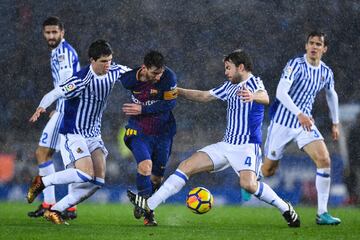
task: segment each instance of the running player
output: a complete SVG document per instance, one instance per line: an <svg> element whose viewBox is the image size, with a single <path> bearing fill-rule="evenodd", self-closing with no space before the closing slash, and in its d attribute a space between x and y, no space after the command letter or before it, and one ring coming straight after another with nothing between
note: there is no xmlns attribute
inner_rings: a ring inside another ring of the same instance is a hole
<svg viewBox="0 0 360 240"><path fill-rule="evenodd" d="M59 18L53 16L46 19L43 23L43 35L51 51L51 56L50 61L54 87L56 87L70 77L75 73L80 70L80 66L77 53L74 49L64 38L64 26ZM39 169L39 176L46 176L55 172L55 170L52 158L55 151L59 151L59 143L60 139L59 134L60 123L61 123L63 116L64 99L61 98L57 100L56 110L51 113L51 117L43 130L36 153L36 157ZM38 217L43 216L45 210L50 208L56 202L54 186L50 186L43 189L44 200L35 211L28 212L28 216L33 217ZM69 219L73 219L77 217L75 206L64 211L63 216ZM71 189L71 183L68 188Z"/></svg>
<svg viewBox="0 0 360 240"><path fill-rule="evenodd" d="M225 74L229 81L227 81L220 86L209 91L192 90L188 89L178 88L178 94L190 100L201 102L208 102L216 99L220 99L227 102L227 127L223 141L202 148L180 164L178 168L150 198L146 199L128 190L128 196L131 202L136 206L142 208L144 213L147 214L154 210L157 206L173 195L180 191L184 187L190 176L202 172L221 171L231 166L239 177L239 182L241 187L261 200L278 208L285 219L289 227L300 227L300 219L290 203L284 201L265 183L257 181L257 176L261 160L261 151L260 146L262 139L261 129L264 112L264 104L269 104L269 99L267 93L261 80L252 74L253 67L252 62L248 54L241 50L236 50L225 57L224 61L225 69ZM236 95L240 90L240 96Z"/></svg>
<svg viewBox="0 0 360 240"><path fill-rule="evenodd" d="M306 53L302 56L291 59L284 68L276 93L276 100L272 107L272 119L268 131L265 147L265 158L261 173L265 176L270 176L274 175L287 144L292 141L296 141L299 148L306 152L316 165L316 184L318 203L318 207L316 219L316 223L322 225L336 225L341 223L340 219L332 216L328 213L327 206L330 189L330 184L331 162L328 150L325 144L323 137L315 125L312 116L311 112L316 95L320 90L325 89L327 102L330 110L332 121L332 134L333 140L337 140L339 136L338 97L334 87L334 78L332 70L320 59L327 50L327 39L325 33L314 31L308 35L305 46Z"/></svg>
<svg viewBox="0 0 360 240"><path fill-rule="evenodd" d="M171 111L176 106L177 90L177 81L175 73L165 65L163 55L159 52L155 51L151 51L145 55L143 64L139 67L131 71L124 74L121 78L122 85L131 91L132 103L127 103L123 105L123 110L126 115L130 116L124 139L126 144L133 154L137 162L137 173L136 182L138 193L142 197L147 198L151 196L159 187L163 179L166 164L170 156L173 139L176 131L175 119ZM157 224L154 218L154 213L144 215L144 225L149 226L156 226ZM142 217L141 209L135 207L134 212L134 216L138 219Z"/></svg>
<svg viewBox="0 0 360 240"><path fill-rule="evenodd" d="M91 63L66 81L44 96L39 106L36 111L30 119L31 122L35 122L48 106L61 97L65 98L64 117L60 127L61 139L60 148L66 169L43 177L39 176L35 177L28 191L27 198L29 203L33 202L37 195L46 187L58 184L63 184L74 183L70 193L50 208L45 211L44 217L56 224L62 224L66 223L60 213L64 210L81 202L89 197L105 184L105 177L106 157L108 153L101 138L101 122L108 98L115 83L118 82L121 75L130 69L121 65L111 65L112 59L112 50L110 44L104 40L97 40L90 45L88 53L89 57Z"/></svg>

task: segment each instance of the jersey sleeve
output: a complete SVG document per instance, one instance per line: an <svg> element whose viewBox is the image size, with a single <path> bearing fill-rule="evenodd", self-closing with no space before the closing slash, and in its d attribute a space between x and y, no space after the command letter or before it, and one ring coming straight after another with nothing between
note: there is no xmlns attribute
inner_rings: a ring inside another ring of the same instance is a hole
<svg viewBox="0 0 360 240"><path fill-rule="evenodd" d="M287 64L283 70L280 80L286 81L292 84L297 77L299 73L300 68L299 65L298 61L295 60L297 59L291 59Z"/></svg>
<svg viewBox="0 0 360 240"><path fill-rule="evenodd" d="M330 90L335 88L334 75L331 69L329 69L327 73L326 80L326 86L325 84L326 89Z"/></svg>
<svg viewBox="0 0 360 240"><path fill-rule="evenodd" d="M162 100L160 100L151 105L146 105L142 107L142 114L149 114L170 111L176 106L176 100L178 95L177 92L177 78L175 73L171 71L169 71L166 78L164 80L168 83L164 86Z"/></svg>
<svg viewBox="0 0 360 240"><path fill-rule="evenodd" d="M246 83L246 88L247 86L248 90L254 93L258 91L266 91L265 87L262 80L261 79L257 77L258 78L253 77L255 78L249 79L251 80Z"/></svg>
<svg viewBox="0 0 360 240"><path fill-rule="evenodd" d="M117 79L116 78L116 82L122 82L121 79L122 76L128 72L132 70L132 69L127 66L118 64L115 65L118 67L119 75Z"/></svg>
<svg viewBox="0 0 360 240"><path fill-rule="evenodd" d="M89 81L84 81L84 80L77 76L73 76L68 79L63 83L59 85L59 87L61 90L64 96L64 98L68 99L76 97L80 95L85 88L88 82Z"/></svg>
<svg viewBox="0 0 360 240"><path fill-rule="evenodd" d="M232 84L228 81L227 81L225 82L220 86L215 88L214 88L209 91L211 95L213 95L215 97L224 101L228 100L226 99L228 98L226 89L228 88L229 84Z"/></svg>

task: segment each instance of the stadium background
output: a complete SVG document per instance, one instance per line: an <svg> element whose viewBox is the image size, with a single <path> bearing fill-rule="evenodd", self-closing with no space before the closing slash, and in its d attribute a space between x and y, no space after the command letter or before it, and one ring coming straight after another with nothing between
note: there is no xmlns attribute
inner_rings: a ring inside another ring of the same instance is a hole
<svg viewBox="0 0 360 240"><path fill-rule="evenodd" d="M221 0L184 1L139 0L129 1L20 1L2 0L0 4L1 37L0 42L1 81L0 90L0 200L17 200L24 201L25 191L30 180L37 172L34 154L40 134L47 121L45 115L37 124L29 125L28 120L44 94L52 88L52 83L49 62L49 52L41 34L41 25L46 16L57 15L65 22L66 38L79 53L82 67L87 63L87 48L94 39L103 38L111 43L115 52L114 57L116 62L133 67L142 62L143 55L150 49L160 50L166 56L167 64L178 74L179 86L207 90L222 83L224 79L222 57L234 49L243 48L252 55L255 67L254 74L262 78L272 100L281 71L289 58L303 53L306 34L313 29L321 29L328 34L330 45L324 60L334 71L341 106L340 115L345 133L339 144L333 144L330 138L330 122L324 94L318 97L313 112L317 124L325 137L333 159L333 182L330 203L334 205L342 205L349 196L343 180L349 171L348 160L354 157L347 154L346 135L354 124L359 108L359 81L360 5L358 1L325 0L317 1L259 1L249 0L235 1ZM179 99L178 104L174 112L178 125L172 156L168 166L167 174L173 171L180 161L199 148L214 142L221 140L225 127L225 104L219 101L205 105ZM94 201L124 201L124 189L135 186L135 163L129 154L119 145L118 138L119 131L126 122L126 118L121 112L121 105L129 100L129 94L119 85L114 88L103 121L102 136L110 153L107 165L107 187L93 197ZM314 167L306 156L291 145L277 175L266 180L283 196L295 203L315 204L316 194L314 187ZM200 185L207 187L215 194L216 203L240 203L241 198L236 175L229 169L223 173L210 175L202 174L193 178L188 187ZM184 201L183 193L169 200ZM269 120L267 116L264 125L264 136ZM243 204L258 204L253 200ZM57 167L62 168L58 158ZM65 188L59 187L61 194Z"/></svg>

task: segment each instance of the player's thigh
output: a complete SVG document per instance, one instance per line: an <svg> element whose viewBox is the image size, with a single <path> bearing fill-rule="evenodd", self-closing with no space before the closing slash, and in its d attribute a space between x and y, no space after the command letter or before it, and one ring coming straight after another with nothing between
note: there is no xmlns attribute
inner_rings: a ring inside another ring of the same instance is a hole
<svg viewBox="0 0 360 240"><path fill-rule="evenodd" d="M153 151L151 159L152 161L152 175L160 177L164 176L165 169L171 153L172 145L173 141L171 137L163 136L156 138L153 144Z"/></svg>
<svg viewBox="0 0 360 240"><path fill-rule="evenodd" d="M270 126L269 124L267 136L264 149L264 153L267 158L274 160L278 160L282 158L286 145L290 142L295 139L299 132L299 129L295 129L286 127L272 121L271 120Z"/></svg>
<svg viewBox="0 0 360 240"><path fill-rule="evenodd" d="M197 173L204 172L208 172L213 170L214 168L213 162L209 156L206 152L205 152L200 151L195 153L191 156L182 162L180 164L178 168L180 170L185 173L188 177Z"/></svg>
<svg viewBox="0 0 360 240"><path fill-rule="evenodd" d="M258 174L261 162L261 149L259 144L251 144L231 145L229 144L225 154L231 166L237 174L242 171L250 171L254 173L256 175Z"/></svg>
<svg viewBox="0 0 360 240"><path fill-rule="evenodd" d="M44 129L40 138L39 145L39 146L53 149L58 150L60 141L59 138L59 131L63 115L58 112L55 112L47 123Z"/></svg>
<svg viewBox="0 0 360 240"><path fill-rule="evenodd" d="M97 148L97 149L91 152L91 156L93 164L94 170L94 174L96 177L105 178L106 168L106 156L104 152L101 148Z"/></svg>
<svg viewBox="0 0 360 240"><path fill-rule="evenodd" d="M65 168L74 166L76 161L82 158L89 157L91 161L91 155L87 145L86 140L85 138L78 134L67 134L65 135L61 135L61 141L60 148L61 154L64 164ZM92 168L92 164L91 162L91 166Z"/></svg>
<svg viewBox="0 0 360 240"><path fill-rule="evenodd" d="M319 140L311 142L303 147L303 149L310 157L314 162L316 164L317 168L329 168L330 166L330 158L329 153L324 141L322 140Z"/></svg>
<svg viewBox="0 0 360 240"><path fill-rule="evenodd" d="M142 161L146 160L150 160L151 158L152 150L150 145L151 145L148 137L141 135L136 135L131 136L125 136L124 139L126 145L131 151L138 165Z"/></svg>

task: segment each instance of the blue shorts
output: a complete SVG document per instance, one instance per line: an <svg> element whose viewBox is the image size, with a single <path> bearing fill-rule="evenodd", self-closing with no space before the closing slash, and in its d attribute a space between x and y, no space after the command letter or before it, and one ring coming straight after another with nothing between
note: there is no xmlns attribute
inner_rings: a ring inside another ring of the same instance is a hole
<svg viewBox="0 0 360 240"><path fill-rule="evenodd" d="M138 164L143 161L149 159L152 161L152 174L156 176L162 177L164 176L165 168L171 153L172 143L173 142L172 137L166 136L158 136L136 135L132 135L130 136L125 136L124 139L126 145L132 152Z"/></svg>

